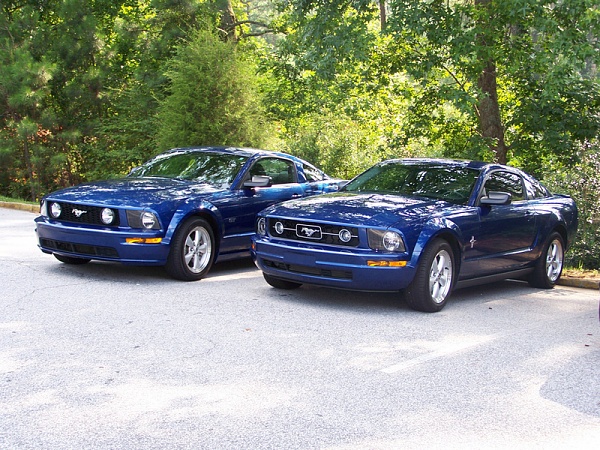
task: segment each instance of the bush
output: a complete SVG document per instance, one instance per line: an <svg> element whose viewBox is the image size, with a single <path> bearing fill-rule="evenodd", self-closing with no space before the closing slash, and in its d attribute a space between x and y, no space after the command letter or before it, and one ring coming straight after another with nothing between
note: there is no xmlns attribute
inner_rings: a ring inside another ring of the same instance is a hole
<svg viewBox="0 0 600 450"><path fill-rule="evenodd" d="M268 137L269 130L261 103L261 96L259 86L260 79L252 62L235 44L221 41L213 32L199 31L188 41L179 46L177 55L171 60L167 75L170 81L169 94L160 106L157 122L159 126L157 140L160 148L166 149L179 146L202 145L234 145L260 147Z"/></svg>
<svg viewBox="0 0 600 450"><path fill-rule="evenodd" d="M576 240L566 256L566 265L574 267L591 270L600 268L600 142L596 141L581 146L579 154L579 162L573 166L553 171L545 175L544 180L546 185L552 192L569 194L576 202L579 213L579 226Z"/></svg>

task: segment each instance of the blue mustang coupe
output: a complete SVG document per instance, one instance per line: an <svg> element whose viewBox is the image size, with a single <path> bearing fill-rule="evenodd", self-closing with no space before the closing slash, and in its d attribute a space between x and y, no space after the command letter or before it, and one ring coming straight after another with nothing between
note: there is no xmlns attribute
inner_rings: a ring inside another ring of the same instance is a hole
<svg viewBox="0 0 600 450"><path fill-rule="evenodd" d="M123 179L84 184L54 192L42 198L41 215L35 220L40 249L67 264L82 264L94 259L138 265L164 265L169 275L182 280L198 280L205 276L214 262L248 256L257 213L266 207L282 201L338 190L341 181L331 178L307 162L289 155L261 150L217 147L174 149L159 155L136 169Z"/></svg>
<svg viewBox="0 0 600 450"><path fill-rule="evenodd" d="M577 228L577 208L571 197L552 194L535 179L517 169L502 165L476 162L425 159L385 160L352 180L337 193L284 203L265 209L257 218L257 233L253 239L252 256L269 284L277 288L294 289L304 283L339 288L373 291L403 291L407 303L416 310L434 312L443 309L453 288L507 278L526 278L534 287L552 288L561 275L564 253L574 239Z"/></svg>

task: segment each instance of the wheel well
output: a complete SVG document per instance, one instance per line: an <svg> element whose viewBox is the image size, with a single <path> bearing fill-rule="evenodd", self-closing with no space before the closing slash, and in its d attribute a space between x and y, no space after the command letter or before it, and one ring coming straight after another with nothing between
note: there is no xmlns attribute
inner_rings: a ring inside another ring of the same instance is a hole
<svg viewBox="0 0 600 450"><path fill-rule="evenodd" d="M208 214L200 212L196 212L191 214L184 219L187 220L193 218L200 218L207 221L212 229L214 238L215 238L215 243L217 247L217 255L218 253L218 247L220 246L221 236L219 227L217 222L214 217Z"/></svg>
<svg viewBox="0 0 600 450"><path fill-rule="evenodd" d="M559 233L561 236L563 240L565 247L566 247L568 246L567 231L565 227L561 225L557 225L554 229L553 231ZM566 248L564 250L566 251Z"/></svg>
<svg viewBox="0 0 600 450"><path fill-rule="evenodd" d="M455 235L448 231L443 231L435 236L435 238L443 239L451 246L453 253L455 261L456 267L455 276L457 276L460 270L461 262L461 251L460 246L458 240Z"/></svg>

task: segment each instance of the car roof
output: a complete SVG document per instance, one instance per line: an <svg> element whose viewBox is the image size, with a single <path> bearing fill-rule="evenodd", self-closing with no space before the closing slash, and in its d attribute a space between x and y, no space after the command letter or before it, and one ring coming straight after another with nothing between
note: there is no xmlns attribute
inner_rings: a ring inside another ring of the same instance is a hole
<svg viewBox="0 0 600 450"><path fill-rule="evenodd" d="M180 147L171 149L162 153L163 154L182 152L204 152L228 154L250 157L257 155L274 155L297 159L292 156L282 153L259 149L242 147L224 146L199 146L197 147L193 146L191 147Z"/></svg>
<svg viewBox="0 0 600 450"><path fill-rule="evenodd" d="M380 164L391 163L400 163L410 165L425 165L440 166L463 167L467 167L481 171L485 169L489 170L501 168L513 170L519 170L515 168L501 164L479 161L451 159L437 158L402 158L398 159L391 159L383 162Z"/></svg>

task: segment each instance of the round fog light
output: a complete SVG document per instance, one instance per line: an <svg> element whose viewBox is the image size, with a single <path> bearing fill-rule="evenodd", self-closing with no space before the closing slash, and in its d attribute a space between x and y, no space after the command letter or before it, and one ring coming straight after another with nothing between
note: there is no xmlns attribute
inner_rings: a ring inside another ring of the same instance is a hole
<svg viewBox="0 0 600 450"><path fill-rule="evenodd" d="M274 227L276 232L281 235L284 231L284 227L282 223L277 221Z"/></svg>
<svg viewBox="0 0 600 450"><path fill-rule="evenodd" d="M62 210L61 206L57 203L51 203L50 206L50 213L51 217L56 218L57 218L61 215L62 211Z"/></svg>
<svg viewBox="0 0 600 450"><path fill-rule="evenodd" d="M101 212L101 220L105 225L109 225L114 222L115 217L115 213L112 209L108 208L103 208Z"/></svg>
<svg viewBox="0 0 600 450"><path fill-rule="evenodd" d="M339 233L339 237L342 242L347 243L351 240L352 236L350 231L346 229L342 229Z"/></svg>

